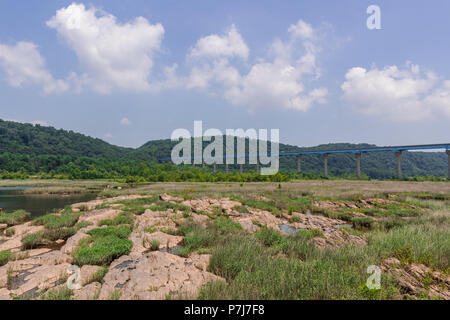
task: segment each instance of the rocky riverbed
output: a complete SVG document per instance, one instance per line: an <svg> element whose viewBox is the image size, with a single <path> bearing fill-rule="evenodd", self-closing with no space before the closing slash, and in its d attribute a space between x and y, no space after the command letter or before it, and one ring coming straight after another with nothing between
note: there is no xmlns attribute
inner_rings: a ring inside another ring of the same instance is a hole
<svg viewBox="0 0 450 320"><path fill-rule="evenodd" d="M184 238L174 232L188 220L203 226L218 216L223 215L240 224L246 232L254 233L264 227L271 228L286 234L286 229L294 233L300 230L315 230L316 234L311 240L315 246L322 249L338 247L350 243L364 247L367 243L365 235L350 232L341 226L349 224L343 220L301 212L282 212L278 214L264 210L245 206L245 210L238 210L244 206L241 202L224 198L203 198L186 200L165 194L157 196L128 195L79 203L71 205L71 214L77 214L76 226L80 226L68 239L55 239L41 243L36 247L28 250L24 249L24 237L45 232L46 228L31 221L13 226L0 225L0 229L4 230L0 238L0 252L9 251L11 256L6 264L0 267L0 299L39 298L49 292L63 292L71 278L69 267L76 264L75 253L78 247L92 236L92 230L108 227L106 221L114 221L126 213L132 215L132 229L127 238L133 244L127 254L116 257L106 266L84 264L81 268L76 280L78 285L67 294L73 299L142 299L195 298L201 287L207 283L226 280L208 271L210 254L192 252L187 256L177 255L174 249L183 245ZM387 262L383 266L387 271L401 273L402 279L408 279L421 270L421 266L406 270L394 268L395 263ZM440 274L438 276L446 284L441 291L433 287L434 292L444 299L449 299L449 279ZM348 206L344 204L325 201L313 204L318 208L334 209ZM136 214L127 204L141 200L145 203ZM368 207L372 206L373 199L359 204ZM159 207L155 209L153 203L159 203ZM404 285L413 290L413 286ZM62 212L58 215L68 214Z"/></svg>

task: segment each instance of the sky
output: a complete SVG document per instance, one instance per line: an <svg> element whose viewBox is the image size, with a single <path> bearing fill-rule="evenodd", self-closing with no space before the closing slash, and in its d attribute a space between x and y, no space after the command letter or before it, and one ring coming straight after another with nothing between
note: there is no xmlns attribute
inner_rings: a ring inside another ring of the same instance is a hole
<svg viewBox="0 0 450 320"><path fill-rule="evenodd" d="M185 128L193 132L194 120L203 120L203 129L280 129L280 142L301 146L341 142L395 145L444 143L450 142L450 40L450 2L446 0L415 1L347 0L295 1L141 0L73 1L1 0L0 5L0 119L53 126L97 137L116 145L138 147L149 140L169 138L175 129ZM377 5L380 10L379 20L372 20L374 11L367 12L369 5ZM367 19L380 24L380 28L368 29Z"/></svg>

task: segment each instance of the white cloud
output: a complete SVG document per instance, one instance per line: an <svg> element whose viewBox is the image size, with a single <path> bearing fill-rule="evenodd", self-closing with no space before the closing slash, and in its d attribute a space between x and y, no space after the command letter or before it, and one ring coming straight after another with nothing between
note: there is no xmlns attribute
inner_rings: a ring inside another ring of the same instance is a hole
<svg viewBox="0 0 450 320"><path fill-rule="evenodd" d="M64 80L56 80L46 68L44 59L40 54L35 44L30 42L19 42L12 46L0 44L0 63L6 74L8 83L14 87L21 87L25 85L41 85L45 94L67 91L68 85Z"/></svg>
<svg viewBox="0 0 450 320"><path fill-rule="evenodd" d="M128 126L131 125L131 121L127 118L125 116L122 120L121 118L120 124L124 126Z"/></svg>
<svg viewBox="0 0 450 320"><path fill-rule="evenodd" d="M209 35L198 40L194 48L191 49L189 56L191 58L199 58L204 57L209 58L232 57L236 56L247 60L249 53L249 49L234 24L232 25L227 33L221 36L216 34Z"/></svg>
<svg viewBox="0 0 450 320"><path fill-rule="evenodd" d="M303 39L309 39L311 40L315 38L315 32L311 25L302 20L299 20L296 25L291 25L288 30L291 33L296 37L299 37Z"/></svg>
<svg viewBox="0 0 450 320"><path fill-rule="evenodd" d="M138 17L129 23L120 24L114 16L106 13L101 13L95 8L86 9L84 5L74 3L57 11L55 16L46 22L48 26L55 29L77 56L82 70L82 75L72 75L73 81L77 81L79 87L88 86L97 92L105 94L110 93L114 88L126 91L140 91L155 90L149 79L154 62L155 53L161 48L161 42L164 35L164 27L160 24L150 24L146 18Z"/></svg>
<svg viewBox="0 0 450 320"><path fill-rule="evenodd" d="M250 110L265 109L290 109L302 111L306 111L315 103L323 103L327 94L327 89L321 88L306 90L305 77L309 75L315 78L320 77L320 71L316 64L316 56L319 51L313 40L317 38L313 27L300 19L297 24L290 26L288 30L289 36L288 41L275 40L271 45L269 54L273 57L269 59L258 58L256 63L250 66L248 73L241 73L230 58L237 57L243 60L248 58L248 48L235 26L231 26L229 32L222 35L211 35L200 39L191 51L189 58L195 57L205 59L197 59L193 65L187 85L188 88L206 88L213 84L217 84L223 92L225 98L234 104L247 106Z"/></svg>
<svg viewBox="0 0 450 320"><path fill-rule="evenodd" d="M380 69L374 67L370 70L358 67L353 68L348 71L346 75L346 80L341 87L344 93L343 98L350 108L356 111L369 116L377 116L399 121L416 121L445 115L450 116L450 81L446 81L441 83L435 74L431 72L424 73L420 71L419 66L408 63L406 67L401 69L396 66L391 66Z"/></svg>

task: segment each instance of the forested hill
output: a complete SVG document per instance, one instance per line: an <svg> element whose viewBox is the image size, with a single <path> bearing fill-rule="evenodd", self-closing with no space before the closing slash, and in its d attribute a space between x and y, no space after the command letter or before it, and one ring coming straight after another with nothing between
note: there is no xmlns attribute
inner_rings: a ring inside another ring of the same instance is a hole
<svg viewBox="0 0 450 320"><path fill-rule="evenodd" d="M134 149L120 147L112 145L100 139L90 137L82 134L51 127L6 121L0 120L0 153L24 154L29 155L49 155L72 156L78 157L83 156L101 158L120 158L127 157L130 152Z"/></svg>
<svg viewBox="0 0 450 320"><path fill-rule="evenodd" d="M402 156L402 172L405 177L412 176L436 176L447 177L447 155L443 152L404 152ZM362 155L361 162L361 167L362 173L372 178L383 179L388 179L396 176L396 158L393 152L370 152ZM342 153L337 154L330 154L328 158L328 163L329 173L336 176L349 175L355 175L356 169L356 163L354 155L350 153ZM171 149L177 143L170 140L155 140L148 142L144 145L136 150L140 158L144 158L148 157L154 159L170 157ZM334 143L305 148L284 144L279 145L280 153L287 153L305 151L329 150L344 149L354 149L372 147L377 145L366 144ZM302 172L320 175L323 173L323 157L320 155L309 155L302 157ZM295 171L297 168L297 161L294 156L280 157L280 168L282 171L289 170ZM246 170L256 167L245 165Z"/></svg>
<svg viewBox="0 0 450 320"><path fill-rule="evenodd" d="M108 174L115 175L141 175L145 172L157 172L168 170L169 166L156 166L157 159L170 157L172 147L178 142L173 142L169 139L149 141L138 149L119 147L108 143L104 141L71 131L36 125L19 123L0 120L0 171L7 172L20 172L32 174L53 172L59 174L77 177L104 177ZM404 152L402 159L402 167L404 176L447 176L447 155L443 152ZM362 173L372 178L391 178L395 176L396 159L392 152L373 152L362 155L361 166ZM353 154L330 154L328 161L330 174L335 176L354 175L356 166ZM280 144L280 153L311 150L352 149L363 147L371 147L375 145L342 143L322 145L310 148L303 148L284 144ZM320 175L323 170L323 158L319 155L309 155L302 158L302 172ZM281 171L295 171L297 167L296 157L281 157L280 166ZM254 165L246 165L245 170L255 169ZM224 170L222 165L218 170Z"/></svg>

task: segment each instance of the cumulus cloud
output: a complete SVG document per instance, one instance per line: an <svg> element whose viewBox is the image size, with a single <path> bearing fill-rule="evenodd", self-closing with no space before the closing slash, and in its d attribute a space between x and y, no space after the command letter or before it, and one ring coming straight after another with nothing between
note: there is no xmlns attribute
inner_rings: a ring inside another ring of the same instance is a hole
<svg viewBox="0 0 450 320"><path fill-rule="evenodd" d="M41 85L45 94L62 92L68 90L68 85L65 81L54 79L50 72L47 70L44 59L39 52L37 46L31 42L19 42L14 45L6 45L0 44L0 63L4 70L9 84L14 87L21 87L27 85Z"/></svg>
<svg viewBox="0 0 450 320"><path fill-rule="evenodd" d="M290 109L302 111L306 111L315 103L323 103L327 94L327 88L312 89L308 91L305 84L308 74L314 78L320 77L320 71L316 64L316 56L320 50L314 42L317 34L311 25L301 20L288 28L288 38L285 42L277 38L272 44L268 54L272 58L258 58L257 63L250 65L247 73L241 73L231 58L246 60L249 54L249 49L234 25L231 26L229 31L221 35L213 34L200 39L187 58L197 58L192 68L187 86L189 88L206 88L213 84L217 84L221 86L225 98L234 104L247 106L250 110L265 109Z"/></svg>
<svg viewBox="0 0 450 320"><path fill-rule="evenodd" d="M353 110L369 116L376 116L399 121L415 121L445 115L450 117L450 81L441 82L433 72L422 72L419 66L407 63L406 67L402 68L391 66L381 69L374 67L369 70L359 67L351 68L345 76L346 80L341 86L344 100Z"/></svg>
<svg viewBox="0 0 450 320"><path fill-rule="evenodd" d="M46 22L48 26L55 29L59 35L76 54L82 71L81 75L72 74L73 80L77 82L79 87L89 87L100 93L110 93L114 88L129 91L146 91L155 89L149 80L154 62L155 53L160 50L162 39L164 35L164 27L160 24L150 24L148 20L142 17L138 17L132 21L124 24L119 23L113 15L101 12L94 7L88 9L82 4L74 3L57 11L55 16Z"/></svg>
<svg viewBox="0 0 450 320"><path fill-rule="evenodd" d="M124 126L128 126L131 125L131 121L127 118L125 116L122 120L121 118L120 124Z"/></svg>
<svg viewBox="0 0 450 320"><path fill-rule="evenodd" d="M215 34L209 35L198 40L197 44L191 50L189 57L194 58L205 57L209 58L230 57L236 56L247 60L249 53L249 49L242 37L233 24L226 33L222 36Z"/></svg>

